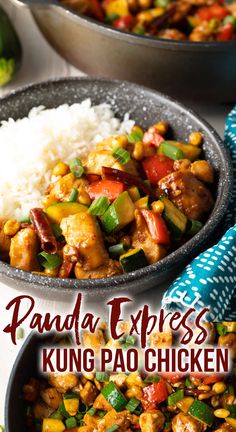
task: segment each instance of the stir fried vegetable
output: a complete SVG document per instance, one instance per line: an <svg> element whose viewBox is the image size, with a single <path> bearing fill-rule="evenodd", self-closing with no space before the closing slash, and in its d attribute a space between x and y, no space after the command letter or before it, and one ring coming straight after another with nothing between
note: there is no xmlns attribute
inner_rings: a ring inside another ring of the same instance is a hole
<svg viewBox="0 0 236 432"><path fill-rule="evenodd" d="M125 31L130 31L137 34L175 40L189 40L193 42L210 41L230 41L236 39L236 5L235 1L208 0L107 0L96 0L96 10L94 12L93 1L89 0L85 2L81 2L81 0L60 0L65 4L72 8L106 23L117 29ZM140 133L135 132L130 138L130 142L135 142L142 139Z"/></svg>
<svg viewBox="0 0 236 432"><path fill-rule="evenodd" d="M12 220L1 220L0 229L0 256L12 265L21 269L53 277L86 279L114 276L126 272L131 272L159 261L200 231L215 203L209 186L214 180L213 169L207 161L199 159L203 137L199 132L191 132L188 143L167 139L168 127L167 122L159 122L145 131L136 124L129 134L108 138L101 142L82 160L74 158L69 165L60 160L52 171L52 180L42 200L42 208L32 208L29 216L20 221Z"/></svg>
<svg viewBox="0 0 236 432"><path fill-rule="evenodd" d="M194 374L188 375L164 372L159 375L148 375L144 373L135 372L130 374L122 373L98 372L78 374L73 373L53 374L38 380L32 378L23 388L23 395L26 402L26 431L49 432L106 432L110 431L131 432L235 432L236 416L236 400L235 396L236 382L233 373L226 375L216 375ZM232 350L232 361L235 365L236 355L236 338L235 323L206 323L209 338L207 343L222 346L230 346ZM96 350L105 346L109 347L115 342L109 338L105 322L100 327L95 334L83 333L83 345ZM150 336L150 347L154 348L170 346L170 338L174 338L170 331L160 333L153 332ZM134 336L127 334L115 343L119 347L123 347L124 342L133 346L135 342ZM220 324L225 327L224 337L217 334Z"/></svg>

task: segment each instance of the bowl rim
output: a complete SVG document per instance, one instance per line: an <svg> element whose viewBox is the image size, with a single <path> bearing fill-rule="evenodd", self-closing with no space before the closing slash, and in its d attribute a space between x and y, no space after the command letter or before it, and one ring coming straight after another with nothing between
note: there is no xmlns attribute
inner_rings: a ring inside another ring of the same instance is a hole
<svg viewBox="0 0 236 432"><path fill-rule="evenodd" d="M122 39L126 42L133 44L156 47L171 50L176 50L176 48L188 51L203 51L211 49L218 51L219 50L227 51L228 50L235 49L236 45L236 40L228 41L214 41L200 42L163 39L152 36L141 35L130 32L117 29L114 28L108 24L99 21L91 17L82 14L63 4L58 0L49 0L49 4L45 5L44 3L40 4L40 0L36 0L36 5L29 6L33 15L37 4L42 9L50 8L55 9L67 16L78 22L79 21L84 27L91 26L95 29L97 28L102 34L109 35L117 39ZM25 4L23 0L16 0L22 4Z"/></svg>
<svg viewBox="0 0 236 432"><path fill-rule="evenodd" d="M94 293L104 292L109 293L112 288L117 287L120 291L125 290L130 283L137 281L141 282L148 276L157 276L159 271L165 271L173 266L176 260L176 253L183 260L187 258L192 251L194 246L197 253L201 249L208 239L213 233L222 219L228 207L232 191L233 173L232 165L229 153L220 137L211 125L193 110L188 108L183 104L168 96L147 87L125 81L90 76L88 77L74 77L53 79L34 84L24 86L11 92L6 96L0 99L1 103L9 102L20 94L26 93L26 94L38 89L45 91L51 86L55 86L65 84L73 84L86 85L86 83L93 83L97 85L104 84L119 86L123 85L135 90L144 91L148 95L152 96L153 94L161 101L169 104L170 108L176 107L191 119L197 120L202 126L208 130L218 150L219 159L224 160L225 167L224 178L224 184L220 194L218 194L214 207L207 221L201 230L193 237L173 252L156 263L147 266L132 272L107 278L95 279L63 279L40 275L12 267L7 263L0 260L0 280L4 277L34 285L41 289L47 288L52 291L59 288L61 293L66 292L74 292L81 290L86 293L92 289ZM219 204L222 211L219 211Z"/></svg>

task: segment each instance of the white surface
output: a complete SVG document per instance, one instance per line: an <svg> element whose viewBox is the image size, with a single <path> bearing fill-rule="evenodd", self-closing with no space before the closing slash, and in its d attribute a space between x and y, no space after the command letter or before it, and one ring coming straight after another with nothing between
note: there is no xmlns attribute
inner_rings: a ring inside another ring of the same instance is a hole
<svg viewBox="0 0 236 432"><path fill-rule="evenodd" d="M34 23L28 11L24 8L20 7L16 7L8 0L0 0L0 4L7 10L18 32L24 48L24 57L22 67L15 80L8 86L0 90L0 97L8 93L8 92L21 86L31 83L45 80L56 77L65 76L80 76L83 74L68 64L56 54L43 38ZM1 391L0 404L0 424L4 424L4 416L3 418L5 392L11 370L14 360L23 341L20 341L16 347L11 344L9 335L3 334L3 329L8 323L11 317L11 312L4 310L9 301L17 295L15 291L0 284L1 299L0 306L0 344L1 348L0 379L0 387ZM193 102L192 107L210 122L214 126L221 136L223 135L224 121L226 115L230 108L226 106L221 106L195 105ZM39 310L55 311L59 314L63 309L65 305L47 301L37 300L37 306ZM154 291L148 294L149 303L153 300L154 304L158 305L160 296L160 293Z"/></svg>

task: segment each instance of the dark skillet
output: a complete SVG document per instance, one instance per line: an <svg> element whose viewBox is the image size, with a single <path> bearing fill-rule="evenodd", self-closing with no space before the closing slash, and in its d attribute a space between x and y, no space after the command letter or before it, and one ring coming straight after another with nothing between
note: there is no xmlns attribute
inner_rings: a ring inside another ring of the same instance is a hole
<svg viewBox="0 0 236 432"><path fill-rule="evenodd" d="M48 41L64 58L84 72L117 79L126 80L151 87L182 100L200 100L206 102L212 101L221 102L236 102L236 41L198 43L186 41L173 41L144 36L120 31L79 14L62 6L58 0L12 0L20 4L28 5L37 24Z"/></svg>
<svg viewBox="0 0 236 432"><path fill-rule="evenodd" d="M69 298L78 290L83 291L91 298L122 292L135 294L154 287L161 288L164 283L174 278L181 268L203 249L213 236L225 213L230 199L232 184L232 173L230 160L221 140L215 131L195 113L169 98L152 90L125 82L84 78L80 79L66 79L34 85L12 94L1 100L0 109L0 120L5 120L11 117L16 119L28 115L29 110L34 106L43 105L49 108L55 107L61 104L78 102L90 97L93 103L107 102L111 104L113 110L120 119L127 112L138 123L146 127L154 123L159 119L166 121L172 126L172 135L178 140L187 140L189 133L195 130L201 131L204 136L204 156L209 160L217 174L217 178L214 190L216 202L213 210L203 229L194 237L177 250L159 262L131 273L106 279L80 280L51 278L33 274L11 267L7 264L0 261L0 280L6 284L22 291L27 291L39 296L62 300Z"/></svg>

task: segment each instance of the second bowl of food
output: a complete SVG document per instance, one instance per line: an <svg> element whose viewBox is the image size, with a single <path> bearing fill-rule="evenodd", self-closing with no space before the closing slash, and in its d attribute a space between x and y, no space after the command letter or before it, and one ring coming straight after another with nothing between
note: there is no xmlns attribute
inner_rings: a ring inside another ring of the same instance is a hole
<svg viewBox="0 0 236 432"><path fill-rule="evenodd" d="M155 286L160 287L167 281L174 278L177 272L209 242L225 213L229 201L232 178L230 161L222 143L215 131L195 114L169 98L148 89L124 82L93 79L69 79L34 85L6 97L1 101L0 118L3 122L0 129L1 157L0 212L1 216L0 235L0 278L6 284L46 296L50 295L65 296L81 289L92 297L111 293L115 290L136 293Z"/></svg>

